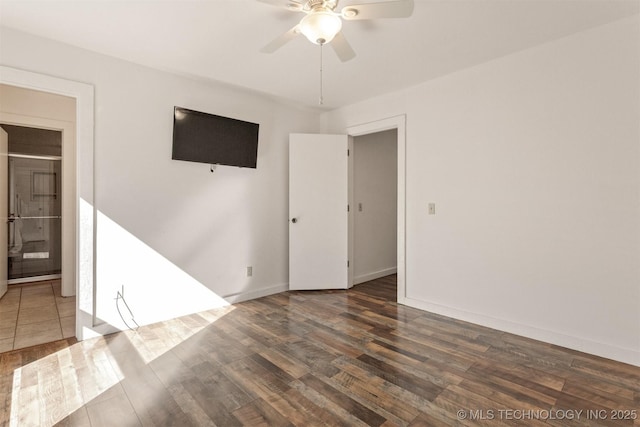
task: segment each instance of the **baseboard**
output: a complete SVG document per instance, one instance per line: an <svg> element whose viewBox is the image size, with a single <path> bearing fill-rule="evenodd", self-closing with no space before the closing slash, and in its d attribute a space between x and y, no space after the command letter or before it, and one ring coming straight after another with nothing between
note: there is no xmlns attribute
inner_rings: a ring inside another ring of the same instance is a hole
<svg viewBox="0 0 640 427"><path fill-rule="evenodd" d="M105 322L99 322L91 327L93 320L89 314L82 311L78 311L78 315L79 321L76 327L76 336L79 341L106 335L124 330L127 328L120 329L117 327ZM226 302L230 304L239 303L245 301L283 292L288 291L289 287L288 283L282 284L245 292L241 292L223 297ZM146 325L148 323L141 323L140 326Z"/></svg>
<svg viewBox="0 0 640 427"><path fill-rule="evenodd" d="M250 300L274 294L284 292L289 290L289 286L287 282L283 284L281 284L259 289L246 292L242 292L225 296L223 297L228 303L232 304Z"/></svg>
<svg viewBox="0 0 640 427"><path fill-rule="evenodd" d="M366 282L397 273L397 266L389 268L370 273L365 274L354 277L354 285Z"/></svg>
<svg viewBox="0 0 640 427"><path fill-rule="evenodd" d="M405 297L399 299L399 303L433 313L506 332L575 350L640 367L640 351L611 345L572 336L510 321L470 312L446 306Z"/></svg>

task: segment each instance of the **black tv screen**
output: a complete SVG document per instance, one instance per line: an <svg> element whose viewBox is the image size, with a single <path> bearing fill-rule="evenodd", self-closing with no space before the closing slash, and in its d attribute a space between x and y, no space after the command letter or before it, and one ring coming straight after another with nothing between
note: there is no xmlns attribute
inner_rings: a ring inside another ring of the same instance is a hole
<svg viewBox="0 0 640 427"><path fill-rule="evenodd" d="M252 168L257 168L257 156L259 124L244 121L196 111L176 106L174 110L172 159L177 160Z"/></svg>

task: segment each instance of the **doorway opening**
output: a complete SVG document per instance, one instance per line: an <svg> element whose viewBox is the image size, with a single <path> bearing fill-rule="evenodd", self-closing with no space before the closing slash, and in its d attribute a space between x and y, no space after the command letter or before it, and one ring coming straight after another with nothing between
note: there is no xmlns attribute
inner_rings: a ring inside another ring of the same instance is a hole
<svg viewBox="0 0 640 427"><path fill-rule="evenodd" d="M353 186L354 208L354 285L391 275L397 273L397 179L398 175L397 160L397 128L359 136L353 137L353 167L354 173Z"/></svg>
<svg viewBox="0 0 640 427"><path fill-rule="evenodd" d="M76 204L75 199L75 144L76 100L69 97L1 83L0 125L3 141L4 165L2 175L3 202L1 206L4 232L0 243L2 267L0 273L5 284L0 306L0 352L76 337L76 324L75 247Z"/></svg>
<svg viewBox="0 0 640 427"><path fill-rule="evenodd" d="M360 137L388 131L395 131L396 177L396 253L397 293L397 302L404 304L406 299L406 191L406 115L401 115L388 118L349 127L347 129L347 134L353 139ZM353 164L351 164L350 181L350 204L354 206L357 214L359 206L354 198L354 190ZM355 240L355 230L354 220L350 220L350 235L351 243ZM350 259L355 259L354 244L350 244ZM384 274L383 270L377 274Z"/></svg>
<svg viewBox="0 0 640 427"><path fill-rule="evenodd" d="M68 338L75 336L75 297L62 297L62 229L64 189L62 183L62 131L0 123L0 127L7 135L7 168L3 184L7 186L7 203L3 204L7 218L7 239L1 243L7 247L7 266L6 277L9 286L0 308L2 319L0 341L0 351L8 351Z"/></svg>
<svg viewBox="0 0 640 427"><path fill-rule="evenodd" d="M8 237L8 285L60 279L62 271L62 184L62 132L58 131L11 125L0 124L8 135Z"/></svg>
<svg viewBox="0 0 640 427"><path fill-rule="evenodd" d="M2 246L0 256L5 261L0 272L5 283L18 284L41 279L60 281L62 295L68 297L76 295L76 174L76 141L74 129L76 122L76 100L71 97L0 83L0 94L2 101L0 112L0 122L7 141L5 162L8 169L2 175L7 177L2 189L6 194L1 204L1 215L9 224L2 236ZM5 182L12 185L8 189Z"/></svg>

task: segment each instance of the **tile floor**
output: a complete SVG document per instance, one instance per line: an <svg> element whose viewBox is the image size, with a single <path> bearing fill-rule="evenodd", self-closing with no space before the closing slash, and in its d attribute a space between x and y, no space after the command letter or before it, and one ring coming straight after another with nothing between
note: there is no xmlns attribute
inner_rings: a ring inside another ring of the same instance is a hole
<svg viewBox="0 0 640 427"><path fill-rule="evenodd" d="M75 317L76 297L61 297L61 280L54 280L20 285L10 285L8 291L0 300L0 352L4 352L50 342L75 336Z"/></svg>

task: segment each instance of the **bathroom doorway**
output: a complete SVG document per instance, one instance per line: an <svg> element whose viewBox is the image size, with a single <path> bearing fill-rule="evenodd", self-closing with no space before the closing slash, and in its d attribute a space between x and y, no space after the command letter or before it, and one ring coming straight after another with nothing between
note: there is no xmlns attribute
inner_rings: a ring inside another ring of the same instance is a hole
<svg viewBox="0 0 640 427"><path fill-rule="evenodd" d="M75 297L63 297L61 284L62 272L62 222L63 218L62 151L63 131L0 123L0 127L7 135L7 169L1 185L7 186L7 212L2 214L8 218L7 225L7 259L2 261L7 263L8 290L0 301L0 352L8 351L75 336Z"/></svg>
<svg viewBox="0 0 640 427"><path fill-rule="evenodd" d="M3 223L2 243L4 247L2 276L5 280L9 279L6 269L12 264L12 284L21 286L29 276L40 277L62 275L61 279L50 279L60 281L62 295L66 297L74 296L77 288L76 277L76 218L78 206L76 187L76 100L69 97L0 83L0 124L3 128L2 133L11 135L11 147L3 157L7 169L2 173L1 186L6 195L3 199L2 219L6 220L13 212L13 223L20 216L19 224L11 227L11 236L8 235L10 227ZM8 193L9 173L9 157L13 163L15 174L28 176L29 184L23 185L23 197L15 198L15 194L10 198ZM46 248L48 238L57 228L58 222L61 235L57 240L62 245L59 251ZM55 200L56 205L46 213L47 206L39 204ZM10 238L13 239L11 260L6 256ZM54 269L50 267L58 263L58 255L60 259L60 267ZM10 211L7 206L11 200L14 210ZM26 209L36 214L27 214ZM26 166L27 172L20 172ZM55 270L51 274L46 270ZM25 164L33 162L41 164Z"/></svg>
<svg viewBox="0 0 640 427"><path fill-rule="evenodd" d="M2 124L2 128L8 133L8 207L8 275L9 285L14 284L57 279L61 278L62 208L61 162L62 158L62 133L58 131Z"/></svg>
<svg viewBox="0 0 640 427"><path fill-rule="evenodd" d="M76 145L76 99L68 96L27 88L21 78L36 78L37 76L0 66L2 73L0 87L0 126L7 141L0 183L4 197L2 221L2 275L5 283L10 279L6 292L0 299L0 353L30 346L78 336L77 316L76 281L76 230L78 205L76 183L77 156ZM56 82L42 77L55 87ZM31 79L27 87L35 87ZM4 84L9 81L20 85ZM12 214L9 224L5 221Z"/></svg>

